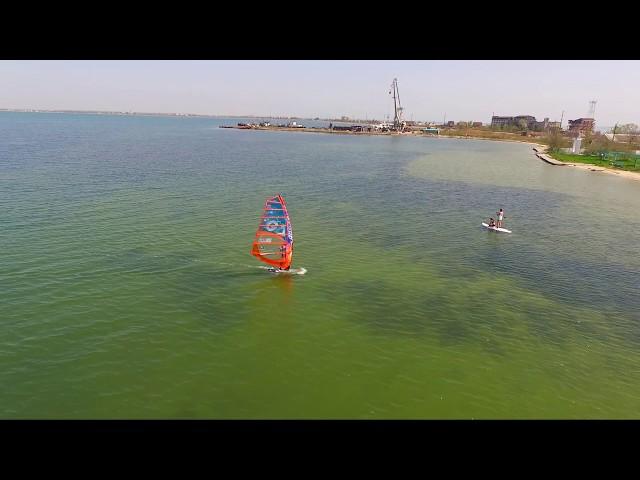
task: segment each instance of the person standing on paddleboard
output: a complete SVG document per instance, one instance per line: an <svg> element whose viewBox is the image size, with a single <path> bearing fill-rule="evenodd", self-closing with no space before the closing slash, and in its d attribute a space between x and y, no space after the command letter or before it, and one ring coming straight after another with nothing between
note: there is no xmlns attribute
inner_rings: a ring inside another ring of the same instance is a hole
<svg viewBox="0 0 640 480"><path fill-rule="evenodd" d="M502 228L502 223L504 216L504 212L502 208L501 207L498 213L497 211L497 228Z"/></svg>

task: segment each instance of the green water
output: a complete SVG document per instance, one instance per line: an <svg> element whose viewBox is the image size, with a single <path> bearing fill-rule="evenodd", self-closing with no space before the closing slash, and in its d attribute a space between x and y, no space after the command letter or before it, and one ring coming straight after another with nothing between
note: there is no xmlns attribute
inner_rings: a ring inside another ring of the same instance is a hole
<svg viewBox="0 0 640 480"><path fill-rule="evenodd" d="M640 182L544 164L523 144L427 138L351 137L304 133L241 131L216 128L230 120L0 113L0 205L2 213L0 291L1 418L636 418L640 416L640 242ZM304 276L274 276L261 269L249 252L264 198L278 192L285 194L296 240L293 266L308 269ZM505 226L515 233L505 236L481 229L480 223L502 206L506 212Z"/></svg>

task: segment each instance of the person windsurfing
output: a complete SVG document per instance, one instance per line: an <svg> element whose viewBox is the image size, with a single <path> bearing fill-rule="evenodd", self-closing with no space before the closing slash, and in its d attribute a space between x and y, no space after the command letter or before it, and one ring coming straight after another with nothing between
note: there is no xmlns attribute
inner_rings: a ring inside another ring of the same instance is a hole
<svg viewBox="0 0 640 480"><path fill-rule="evenodd" d="M284 199L280 193L267 199L264 205L258 228L256 232L250 253L261 261L270 265L269 271L289 271L292 259L293 241L293 237L290 219Z"/></svg>
<svg viewBox="0 0 640 480"><path fill-rule="evenodd" d="M284 244L280 247L280 252L281 252L283 259L286 255L287 251L286 244ZM290 269L290 265L288 265L284 268L282 268L279 270L287 271Z"/></svg>

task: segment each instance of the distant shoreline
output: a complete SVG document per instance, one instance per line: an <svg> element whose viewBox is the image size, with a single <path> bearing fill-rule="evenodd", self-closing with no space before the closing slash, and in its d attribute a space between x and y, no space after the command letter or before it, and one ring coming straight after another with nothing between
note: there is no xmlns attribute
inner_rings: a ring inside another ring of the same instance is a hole
<svg viewBox="0 0 640 480"><path fill-rule="evenodd" d="M517 138L512 139L472 136L446 135L434 135L424 134L418 130L400 133L369 131L364 132L342 131L337 131L322 127L307 127L303 128L295 127L276 127L272 126L268 127L260 126L248 128L244 128L237 126L220 126L219 128L242 130L267 131L302 132L354 136L388 136L401 137L406 136L435 139L448 139L483 140L527 144L546 149L546 145L532 142L530 138L521 140Z"/></svg>
<svg viewBox="0 0 640 480"><path fill-rule="evenodd" d="M0 112L25 113L48 113L71 114L106 115L123 116L146 116L169 117L185 117L208 118L235 118L242 119L246 118L261 119L301 120L312 121L339 122L343 120L333 119L308 118L300 117L253 115L225 115L182 113L141 112L127 111L106 111L84 110L56 110L34 109L12 109L0 108ZM356 122L366 122L364 121L353 121Z"/></svg>
<svg viewBox="0 0 640 480"><path fill-rule="evenodd" d="M496 138L476 136L444 135L426 135L417 130L404 133L380 132L365 132L335 131L327 128L311 127L306 128L284 127L255 127L250 130L275 131L289 131L361 136L392 136L396 137L407 136L435 139L449 139L478 140L527 144L534 147L535 152L543 153L548 146L527 140ZM244 116L224 115L194 114L131 112L101 111L69 110L10 109L0 108L0 112L21 113L42 113L98 115L164 117L203 118L259 118L305 120L316 121L341 122L340 120L328 119L316 119L297 117L277 117L248 115ZM636 172L621 170L616 170L592 164L559 162L560 166L570 166L593 172L602 172L623 177L631 180L640 181L640 172ZM238 129L237 125L228 128Z"/></svg>
<svg viewBox="0 0 640 480"><path fill-rule="evenodd" d="M264 118L262 117L243 117L223 116L203 114L192 114L170 113L137 112L100 111L70 110L48 110L26 109L0 109L0 112L23 113L44 113L67 114L103 115L124 116L145 116L168 117L188 117L211 118Z"/></svg>

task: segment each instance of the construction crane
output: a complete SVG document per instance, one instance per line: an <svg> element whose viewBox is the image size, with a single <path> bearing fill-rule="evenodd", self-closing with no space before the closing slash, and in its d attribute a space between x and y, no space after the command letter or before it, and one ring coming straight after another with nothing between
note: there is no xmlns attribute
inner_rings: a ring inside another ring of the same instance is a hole
<svg viewBox="0 0 640 480"><path fill-rule="evenodd" d="M397 78L394 78L389 93L393 96L394 102L394 114L393 130L401 132L404 130L405 122L402 121L402 113L403 109L401 106L398 87Z"/></svg>

